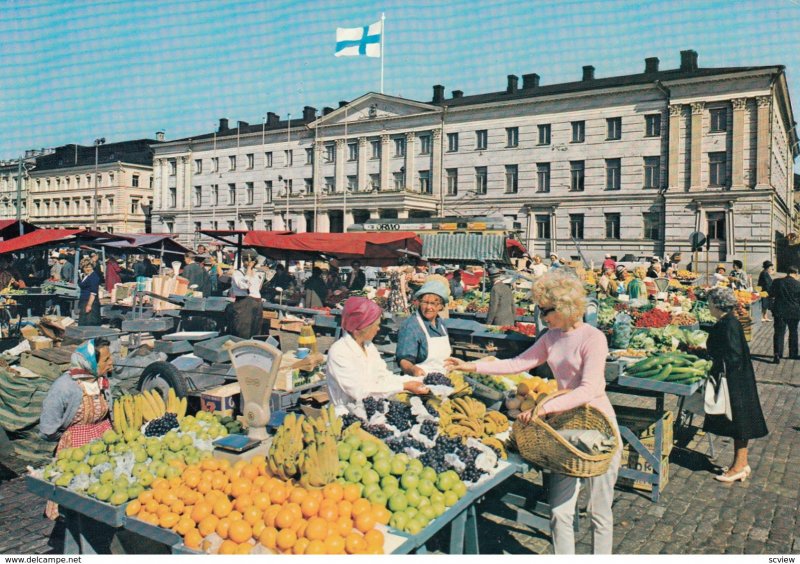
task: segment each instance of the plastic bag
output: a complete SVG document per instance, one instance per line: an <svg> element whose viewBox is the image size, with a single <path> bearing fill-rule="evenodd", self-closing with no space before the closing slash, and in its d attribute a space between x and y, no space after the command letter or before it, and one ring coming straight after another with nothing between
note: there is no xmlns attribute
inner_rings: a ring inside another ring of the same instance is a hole
<svg viewBox="0 0 800 564"><path fill-rule="evenodd" d="M613 327L613 331L611 339L611 349L627 349L629 346L633 330L633 324L632 319L628 314L621 312L616 316Z"/></svg>

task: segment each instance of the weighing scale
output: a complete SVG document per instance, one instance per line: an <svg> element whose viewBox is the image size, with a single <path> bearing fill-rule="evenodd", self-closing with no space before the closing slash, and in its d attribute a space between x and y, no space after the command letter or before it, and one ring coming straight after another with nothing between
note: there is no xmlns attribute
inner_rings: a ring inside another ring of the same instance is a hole
<svg viewBox="0 0 800 564"><path fill-rule="evenodd" d="M231 435L215 442L215 456L233 461L246 460L258 455L266 456L271 442L266 430L271 415L269 402L281 363L283 353L271 344L258 341L244 341L232 345L228 352L240 386L242 411L248 428L248 433L246 439L240 435Z"/></svg>

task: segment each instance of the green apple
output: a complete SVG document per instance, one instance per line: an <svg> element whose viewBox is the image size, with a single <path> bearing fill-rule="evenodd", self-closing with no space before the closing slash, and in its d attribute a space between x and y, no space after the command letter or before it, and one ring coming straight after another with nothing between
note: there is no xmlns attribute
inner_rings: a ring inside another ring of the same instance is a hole
<svg viewBox="0 0 800 564"><path fill-rule="evenodd" d="M424 468L422 462L418 459L410 459L408 463L407 473L421 474Z"/></svg>
<svg viewBox="0 0 800 564"><path fill-rule="evenodd" d="M115 431L109 429L103 433L102 438L103 442L108 445L116 443L119 439L119 437Z"/></svg>
<svg viewBox="0 0 800 564"><path fill-rule="evenodd" d="M434 505L438 503L444 505L444 494L443 494L437 490L436 489L429 497L430 501Z"/></svg>
<svg viewBox="0 0 800 564"><path fill-rule="evenodd" d="M376 483L365 485L362 493L362 497L369 499L373 493L378 492L376 491L381 491L380 484Z"/></svg>
<svg viewBox="0 0 800 564"><path fill-rule="evenodd" d="M435 503L431 503L431 507L433 508L435 512L435 516L438 517L445 513L446 509L446 507L443 502L437 502Z"/></svg>
<svg viewBox="0 0 800 564"><path fill-rule="evenodd" d="M381 458L379 459L373 459L373 468L378 474L382 478L389 476L391 471L391 463L389 458Z"/></svg>
<svg viewBox="0 0 800 564"><path fill-rule="evenodd" d="M147 452L142 448L137 447L132 450L134 457L136 463L143 463L147 460L148 456Z"/></svg>
<svg viewBox="0 0 800 564"><path fill-rule="evenodd" d="M92 454L99 454L104 452L106 448L104 441L97 441L97 440L90 443L89 448L89 452Z"/></svg>
<svg viewBox="0 0 800 564"><path fill-rule="evenodd" d="M375 483L380 483L381 479L379 475L374 469L369 469L364 471L361 481L364 485L367 485Z"/></svg>
<svg viewBox="0 0 800 564"><path fill-rule="evenodd" d="M407 472L400 477L400 483L402 488L407 490L416 489L419 483L419 476L416 474Z"/></svg>
<svg viewBox="0 0 800 564"><path fill-rule="evenodd" d="M88 488L86 493L91 496L96 496L96 493L102 485L100 482L95 482L91 484L90 484Z"/></svg>
<svg viewBox="0 0 800 564"><path fill-rule="evenodd" d="M349 459L350 465L355 465L361 467L366 465L367 459L363 452L357 450L353 450L350 455Z"/></svg>
<svg viewBox="0 0 800 564"><path fill-rule="evenodd" d="M388 508L394 513L399 512L405 510L408 506L408 501L403 493L396 493L389 498L388 503Z"/></svg>
<svg viewBox="0 0 800 564"><path fill-rule="evenodd" d="M407 514L401 512L397 512L392 515L390 520L389 525L393 528L400 531L404 530L408 520Z"/></svg>
<svg viewBox="0 0 800 564"><path fill-rule="evenodd" d="M168 466L166 471L165 478L170 479L175 477L179 477L182 473L182 472L178 467L172 466Z"/></svg>
<svg viewBox="0 0 800 564"><path fill-rule="evenodd" d="M436 483L436 487L442 492L446 492L450 490L454 484L454 481L452 477L448 472L444 472L438 476Z"/></svg>
<svg viewBox="0 0 800 564"><path fill-rule="evenodd" d="M444 492L444 502L447 507L451 507L457 503L459 498L456 493L451 490Z"/></svg>
<svg viewBox="0 0 800 564"><path fill-rule="evenodd" d="M77 448L72 451L71 457L72 461L78 462L82 462L86 456L86 449L82 448Z"/></svg>
<svg viewBox="0 0 800 564"><path fill-rule="evenodd" d="M391 496L401 491L399 487L400 486L390 484L381 488L383 489L382 490L387 499L391 498Z"/></svg>
<svg viewBox="0 0 800 564"><path fill-rule="evenodd" d="M114 492L112 485L107 483L102 485L96 492L95 495L96 498L102 501L106 501L110 499Z"/></svg>
<svg viewBox="0 0 800 564"><path fill-rule="evenodd" d="M419 493L416 489L409 489L405 493L409 506L414 507L418 507L420 503L422 498Z"/></svg>
<svg viewBox="0 0 800 564"><path fill-rule="evenodd" d="M100 476L100 482L103 484L110 484L114 481L115 477L114 476L114 472L110 470L105 470Z"/></svg>
<svg viewBox="0 0 800 564"><path fill-rule="evenodd" d="M418 514L406 524L406 529L410 534L415 535L421 532L427 525L428 521L423 517Z"/></svg>
<svg viewBox="0 0 800 564"><path fill-rule="evenodd" d="M393 486L398 489L399 485L399 481L397 477L390 475L386 475L381 478L381 485L385 492L388 487Z"/></svg>
<svg viewBox="0 0 800 564"><path fill-rule="evenodd" d="M407 517L409 520L415 517L418 512L417 508L409 506L403 512Z"/></svg>
<svg viewBox="0 0 800 564"><path fill-rule="evenodd" d="M146 487L150 486L155 479L155 476L148 470L146 470L138 477L138 481L142 486Z"/></svg>
<svg viewBox="0 0 800 564"><path fill-rule="evenodd" d="M183 447L188 447L193 446L193 440L191 436L189 435L184 435L180 437L181 443Z"/></svg>
<svg viewBox="0 0 800 564"><path fill-rule="evenodd" d="M420 515L427 520L426 524L432 520L437 517L436 511L432 505L427 505L418 509L419 511L418 515Z"/></svg>
<svg viewBox="0 0 800 564"><path fill-rule="evenodd" d="M351 446L345 442L340 442L337 447L338 456L340 461L348 461L350 457L352 450Z"/></svg>
<svg viewBox="0 0 800 564"><path fill-rule="evenodd" d="M391 466L390 470L392 475L398 476L402 476L405 472L407 467L407 463L399 455L395 455L391 461Z"/></svg>
<svg viewBox="0 0 800 564"><path fill-rule="evenodd" d="M367 499L371 502L369 503L385 506L387 503L387 499L385 494L380 489L373 492Z"/></svg>
<svg viewBox="0 0 800 564"><path fill-rule="evenodd" d="M348 465L343 475L346 481L352 483L360 483L362 479L363 473L360 467L355 465Z"/></svg>
<svg viewBox="0 0 800 564"><path fill-rule="evenodd" d="M429 481L420 480L417 485L417 489L422 497L429 498L433 494L436 489L433 483Z"/></svg>
<svg viewBox="0 0 800 564"><path fill-rule="evenodd" d="M72 448L61 449L57 454L56 459L59 461L69 459L71 458Z"/></svg>
<svg viewBox="0 0 800 564"><path fill-rule="evenodd" d="M88 474L91 472L92 468L89 464L85 463L81 463L77 465L75 469L75 473L79 475L84 474Z"/></svg>
<svg viewBox="0 0 800 564"><path fill-rule="evenodd" d="M451 489L458 497L459 499L463 497L467 492L467 487L465 483L459 479L453 486Z"/></svg>
<svg viewBox="0 0 800 564"><path fill-rule="evenodd" d="M144 487L138 484L135 484L130 486L127 490L127 494L129 499L133 499L137 497L140 493L144 491Z"/></svg>
<svg viewBox="0 0 800 564"><path fill-rule="evenodd" d="M351 449L356 450L360 448L361 443L361 439L355 435L351 435L346 438L344 442L349 445Z"/></svg>
<svg viewBox="0 0 800 564"><path fill-rule="evenodd" d="M64 487L68 486L73 479L75 475L70 472L65 472L55 480L55 485L59 486Z"/></svg>
<svg viewBox="0 0 800 564"><path fill-rule="evenodd" d="M420 480L432 483L435 483L437 479L437 473L432 467L425 466L420 474Z"/></svg>
<svg viewBox="0 0 800 564"><path fill-rule="evenodd" d="M127 502L129 498L127 492L127 488L124 490L120 490L116 491L111 495L109 499L109 503L113 505L121 505Z"/></svg>
<svg viewBox="0 0 800 564"><path fill-rule="evenodd" d="M378 445L376 442L368 440L361 443L360 447L359 447L362 452L369 458L373 457L378 451Z"/></svg>

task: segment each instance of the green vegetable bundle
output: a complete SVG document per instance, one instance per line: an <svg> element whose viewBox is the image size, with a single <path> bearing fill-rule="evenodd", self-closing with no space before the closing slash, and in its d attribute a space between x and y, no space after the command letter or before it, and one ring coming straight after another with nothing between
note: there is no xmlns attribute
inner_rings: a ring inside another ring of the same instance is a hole
<svg viewBox="0 0 800 564"><path fill-rule="evenodd" d="M651 356L627 367L626 372L628 376L659 381L664 381L690 385L707 377L708 371L711 367L711 361L701 359L694 355L677 352L669 352Z"/></svg>

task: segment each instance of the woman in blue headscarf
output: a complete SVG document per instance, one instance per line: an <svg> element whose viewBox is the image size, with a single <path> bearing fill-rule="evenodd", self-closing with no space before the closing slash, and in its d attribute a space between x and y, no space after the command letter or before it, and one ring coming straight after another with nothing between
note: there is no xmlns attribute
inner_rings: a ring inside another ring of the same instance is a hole
<svg viewBox="0 0 800 564"><path fill-rule="evenodd" d="M113 366L109 341L103 337L85 342L71 356L71 368L54 381L43 403L42 413L40 417L40 435L47 440L58 441L56 453L63 449L82 446L98 438L112 428L110 417L111 396L108 375ZM46 512L47 516L54 520L58 515L57 505L49 503Z"/></svg>

